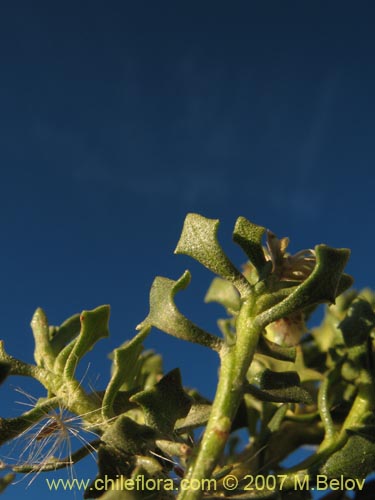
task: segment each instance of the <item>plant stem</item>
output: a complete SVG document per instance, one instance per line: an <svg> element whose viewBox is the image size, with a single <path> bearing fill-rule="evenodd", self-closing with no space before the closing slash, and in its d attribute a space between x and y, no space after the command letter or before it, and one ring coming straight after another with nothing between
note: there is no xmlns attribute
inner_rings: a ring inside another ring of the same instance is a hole
<svg viewBox="0 0 375 500"><path fill-rule="evenodd" d="M62 459L57 460L50 456L51 460L45 463L37 464L32 465L28 464L13 466L12 469L14 472L27 474L30 473L35 473L55 471L56 470L69 467L81 460L94 450L95 451L98 447L100 443L100 440L96 440L91 442L72 453L68 456Z"/></svg>
<svg viewBox="0 0 375 500"><path fill-rule="evenodd" d="M331 381L331 374L328 374L323 380L319 389L318 398L318 404L320 416L324 426L325 430L325 435L324 442L330 443L334 439L335 433L335 429L333 421L331 415L329 405L328 391Z"/></svg>
<svg viewBox="0 0 375 500"><path fill-rule="evenodd" d="M371 375L366 369L362 369L360 377L360 381L357 395L347 416L339 432L334 435L334 438L325 438L320 445L316 453L309 457L299 464L289 469L288 474L288 479L284 484L285 488L293 487L295 483L295 475L305 475L322 464L331 456L345 445L349 437L346 431L360 425L361 421L369 412L373 413L375 405L373 390L371 383Z"/></svg>
<svg viewBox="0 0 375 500"><path fill-rule="evenodd" d="M192 461L185 477L194 487L203 480L210 477L223 451L230 432L231 426L243 394L244 390L246 374L253 357L263 327L254 320L253 313L254 302L252 296L244 301L239 314L236 325L237 339L234 346L224 346L220 352L221 364L218 385L209 420L202 440L195 456ZM179 493L179 500L198 500L202 497L203 491L185 489Z"/></svg>

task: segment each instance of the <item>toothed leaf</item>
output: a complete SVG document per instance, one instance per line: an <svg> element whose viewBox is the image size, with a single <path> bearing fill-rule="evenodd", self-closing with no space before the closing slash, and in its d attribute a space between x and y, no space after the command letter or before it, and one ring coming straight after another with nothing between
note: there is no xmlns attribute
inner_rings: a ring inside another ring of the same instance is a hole
<svg viewBox="0 0 375 500"><path fill-rule="evenodd" d="M50 326L50 333L51 345L56 356L67 344L68 344L75 338L77 337L80 331L81 323L79 314L75 314L66 320L59 326Z"/></svg>
<svg viewBox="0 0 375 500"><path fill-rule="evenodd" d="M265 369L260 376L259 382L260 386L259 388L249 385L247 387L247 392L264 401L279 402L291 402L307 404L311 404L313 401L310 394L304 389L300 387L300 379L297 372L275 372Z"/></svg>
<svg viewBox="0 0 375 500"><path fill-rule="evenodd" d="M175 431L181 433L188 431L206 424L209 418L212 408L210 404L200 403L194 403L191 407L188 414L185 418L178 419L175 426Z"/></svg>
<svg viewBox="0 0 375 500"><path fill-rule="evenodd" d="M342 331L345 343L349 347L357 346L366 342L371 332L375 325L375 315L369 303L365 300L358 298L353 301L350 306L346 316L337 327Z"/></svg>
<svg viewBox="0 0 375 500"><path fill-rule="evenodd" d="M103 489L97 489L96 486L102 484L109 479L116 480L120 475L130 478L137 464L137 456L148 455L149 451L155 448L155 432L149 427L137 423L125 415L121 415L103 434L101 438L102 443L99 447L98 452L98 464L99 472L97 478L88 487L85 492L84 498L97 498L103 494Z"/></svg>
<svg viewBox="0 0 375 500"><path fill-rule="evenodd" d="M155 431L147 425L142 425L137 423L125 415L120 415L115 421L102 435L101 440L108 445L130 455L146 454L154 440L156 435Z"/></svg>
<svg viewBox="0 0 375 500"><path fill-rule="evenodd" d="M266 230L264 227L254 224L245 218L243 217L239 217L236 222L233 234L233 240L241 247L257 270L260 275L267 262L264 253L262 243L262 238Z"/></svg>
<svg viewBox="0 0 375 500"><path fill-rule="evenodd" d="M146 424L155 429L163 433L169 433L173 431L176 421L180 418L186 417L190 409L192 402L191 398L187 395L182 386L180 373L177 368L166 375L152 388L138 393L130 398L130 401L134 402L141 406L144 412Z"/></svg>
<svg viewBox="0 0 375 500"><path fill-rule="evenodd" d="M222 341L217 337L205 331L196 325L183 315L177 308L174 302L174 297L177 292L186 288L190 281L190 274L187 270L179 280L175 281L162 277L156 277L151 288L150 295L150 310L148 315L144 321L136 327L139 329L149 326L153 326L175 337L192 342L201 344L215 350L219 350Z"/></svg>
<svg viewBox="0 0 375 500"><path fill-rule="evenodd" d="M325 302L334 303L338 292L338 287L344 278L342 273L350 254L349 249L335 249L324 245L315 246L316 264L313 271L308 278L297 287L293 287L293 291L284 299L276 305L265 311L259 315L258 320L266 325L281 318L288 316L292 312L305 309L311 305ZM347 279L346 284L350 283Z"/></svg>
<svg viewBox="0 0 375 500"><path fill-rule="evenodd" d="M141 365L140 371L138 376L139 386L147 389L155 385L160 379L163 373L163 368L162 357L150 350L142 353L140 357Z"/></svg>
<svg viewBox="0 0 375 500"><path fill-rule="evenodd" d="M344 446L330 456L319 472L325 475L329 478L344 477L365 479L364 478L375 469L375 444L373 438L369 439L359 434L355 434L350 436L348 440Z"/></svg>
<svg viewBox="0 0 375 500"><path fill-rule="evenodd" d="M294 362L296 358L296 347L287 347L281 346L267 339L263 336L261 336L257 348L257 352L260 354L266 355L278 360Z"/></svg>
<svg viewBox="0 0 375 500"><path fill-rule="evenodd" d="M176 254L184 254L190 256L215 273L225 279L233 283L242 295L249 293L250 286L246 279L232 263L226 255L217 240L217 232L219 225L219 221L215 219L209 219L197 214L191 213L186 216L181 236L175 251Z"/></svg>
<svg viewBox="0 0 375 500"><path fill-rule="evenodd" d="M103 305L89 311L83 311L80 316L81 328L79 335L75 341L74 346L68 356L64 369L64 376L68 379L72 379L77 365L79 361L87 352L91 350L96 342L101 339L109 336L108 323L109 322L110 308L108 305Z"/></svg>
<svg viewBox="0 0 375 500"><path fill-rule="evenodd" d="M136 336L121 347L114 350L114 371L111 378L104 395L103 402L103 418L111 418L113 415L112 407L117 394L120 388L123 390L128 391L134 388L135 383L135 379L140 367L140 362L139 357L143 349L143 342L149 333L150 328L144 328Z"/></svg>

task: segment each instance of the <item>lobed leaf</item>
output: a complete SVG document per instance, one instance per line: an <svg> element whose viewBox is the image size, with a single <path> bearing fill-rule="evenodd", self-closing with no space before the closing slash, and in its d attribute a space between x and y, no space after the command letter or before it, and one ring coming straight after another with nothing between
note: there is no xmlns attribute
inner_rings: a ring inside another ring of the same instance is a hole
<svg viewBox="0 0 375 500"><path fill-rule="evenodd" d="M120 388L126 391L132 390L134 387L135 378L139 369L139 357L143 349L142 343L150 332L150 327L146 327L140 331L137 335L123 346L114 350L114 371L110 381L106 389L103 400L102 411L104 419L113 417L113 403Z"/></svg>
<svg viewBox="0 0 375 500"><path fill-rule="evenodd" d="M186 417L178 419L175 426L175 432L182 433L188 431L206 424L208 420L209 416L211 412L211 405L204 403L193 403Z"/></svg>
<svg viewBox="0 0 375 500"><path fill-rule="evenodd" d="M371 440L359 434L352 434L343 447L331 455L326 462L321 468L320 473L325 475L330 478L344 477L364 479L370 473L375 469L375 444L372 437Z"/></svg>
<svg viewBox="0 0 375 500"><path fill-rule="evenodd" d="M150 310L148 315L144 321L136 327L139 329L149 326L153 326L169 334L178 338L203 345L217 351L220 350L222 341L217 337L205 331L196 325L183 315L177 308L174 302L174 297L177 292L186 288L190 281L190 274L187 270L179 280L175 281L161 277L156 277L152 285L150 293Z"/></svg>
<svg viewBox="0 0 375 500"><path fill-rule="evenodd" d="M308 278L297 287L293 287L293 291L279 303L259 315L257 319L261 324L267 325L272 322L289 315L295 311L303 310L315 304L326 302L334 304L338 291L342 292L342 285L349 286L350 284L348 276L342 273L350 254L349 249L335 249L322 244L315 247L316 260L316 264L313 271Z"/></svg>
<svg viewBox="0 0 375 500"><path fill-rule="evenodd" d="M352 347L360 345L366 342L372 330L375 326L375 314L370 305L366 300L357 297L351 304L345 318L340 323L338 327L342 332L345 343L348 347Z"/></svg>
<svg viewBox="0 0 375 500"><path fill-rule="evenodd" d="M180 371L177 368L166 375L152 388L140 392L131 397L130 401L139 404L144 411L146 424L155 429L163 433L169 434L173 431L175 424L178 419L186 417L192 404L192 400L183 389L181 381Z"/></svg>
<svg viewBox="0 0 375 500"><path fill-rule="evenodd" d="M83 311L80 316L81 328L80 333L76 340L72 349L67 358L64 370L64 376L68 379L72 379L77 365L79 361L87 352L91 350L96 342L102 338L108 337L109 335L108 325L110 312L110 306L104 305L89 311Z"/></svg>
<svg viewBox="0 0 375 500"><path fill-rule="evenodd" d="M296 349L294 346L290 347L285 347L275 343L269 340L262 335L259 340L257 347L257 353L265 355L281 361L285 361L294 362L296 358Z"/></svg>
<svg viewBox="0 0 375 500"><path fill-rule="evenodd" d="M50 342L56 357L61 350L75 338L79 335L81 325L80 318L80 314L75 314L64 321L60 326L50 327Z"/></svg>
<svg viewBox="0 0 375 500"><path fill-rule="evenodd" d="M233 240L241 247L257 270L259 275L261 275L267 263L263 249L262 242L262 238L266 231L266 229L251 222L244 217L239 217L236 222L233 234Z"/></svg>
<svg viewBox="0 0 375 500"><path fill-rule="evenodd" d="M250 285L243 275L232 263L226 255L217 240L217 232L219 225L219 220L215 219L209 219L197 214L191 213L186 216L181 236L174 253L187 255L193 258L218 275L234 284L242 296L250 293L251 289Z"/></svg>
<svg viewBox="0 0 375 500"><path fill-rule="evenodd" d="M300 379L297 372L274 372L268 369L265 369L260 376L260 387L258 388L249 384L246 388L246 392L253 395L259 400L273 402L290 402L307 404L311 404L313 401L310 394L300 386Z"/></svg>

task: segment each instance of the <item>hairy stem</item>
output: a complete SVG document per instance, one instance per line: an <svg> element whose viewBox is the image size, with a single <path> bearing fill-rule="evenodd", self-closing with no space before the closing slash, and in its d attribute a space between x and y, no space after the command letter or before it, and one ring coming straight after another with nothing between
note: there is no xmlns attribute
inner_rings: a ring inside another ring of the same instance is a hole
<svg viewBox="0 0 375 500"><path fill-rule="evenodd" d="M70 467L94 451L96 451L100 443L100 440L95 440L82 447L65 458L61 459L48 461L45 463L32 465L28 464L19 465L12 467L13 472L22 473L28 474L33 473L48 472L53 471L64 468Z"/></svg>
<svg viewBox="0 0 375 500"><path fill-rule="evenodd" d="M223 347L221 354L221 365L217 390L206 430L196 454L191 463L186 475L187 480L196 482L210 477L223 451L228 438L233 420L244 392L246 374L253 357L263 327L256 322L253 316L253 298L249 297L243 304L237 320L237 340L235 345ZM202 497L203 491L185 490L180 492L179 500L197 500Z"/></svg>

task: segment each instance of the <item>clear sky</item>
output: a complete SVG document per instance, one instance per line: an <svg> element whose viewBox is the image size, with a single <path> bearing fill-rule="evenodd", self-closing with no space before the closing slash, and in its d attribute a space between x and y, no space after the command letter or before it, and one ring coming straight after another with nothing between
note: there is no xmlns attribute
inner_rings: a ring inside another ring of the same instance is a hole
<svg viewBox="0 0 375 500"><path fill-rule="evenodd" d="M353 249L348 271L354 275L357 288L375 284L372 225L375 206L374 188L375 44L374 28L375 7L372 1L203 1L121 1L49 2L21 0L2 4L0 19L0 125L1 329L8 353L32 362L33 342L29 324L35 308L43 307L51 324L59 324L69 315L107 303L112 307L110 339L103 341L90 358L88 377L104 387L111 366L105 354L134 334L134 328L148 313L148 292L156 274L177 279L187 267L193 272L192 285L176 299L182 311L197 323L216 333L216 318L223 314L215 305L202 303L212 275L186 257L173 255L186 213L193 212L222 220L220 240L238 266L245 258L231 242L231 230L239 214L284 236L290 236L292 252L321 243ZM184 382L211 397L217 369L215 357L201 347L188 346L154 330L146 345L164 354L166 371L180 365ZM3 415L19 413L12 387L24 384L22 379L8 381L3 389ZM46 490L40 478L26 491L26 498L35 498ZM53 498L69 498L61 492Z"/></svg>

